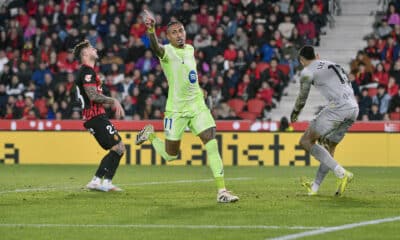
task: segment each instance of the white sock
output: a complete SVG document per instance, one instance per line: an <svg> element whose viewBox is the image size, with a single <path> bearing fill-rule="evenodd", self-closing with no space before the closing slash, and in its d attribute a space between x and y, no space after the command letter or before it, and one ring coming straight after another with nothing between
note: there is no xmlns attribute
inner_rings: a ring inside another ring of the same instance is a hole
<svg viewBox="0 0 400 240"><path fill-rule="evenodd" d="M337 165L334 170L335 175L339 178L343 178L345 175L345 170L342 166L338 165Z"/></svg>
<svg viewBox="0 0 400 240"><path fill-rule="evenodd" d="M311 188L312 191L314 192L318 192L320 185L314 182L313 181Z"/></svg>
<svg viewBox="0 0 400 240"><path fill-rule="evenodd" d="M223 192L227 190L224 188L223 188L218 190L218 194L222 193Z"/></svg>
<svg viewBox="0 0 400 240"><path fill-rule="evenodd" d="M94 176L91 181L96 183L100 184L101 180L99 177L95 176Z"/></svg>
<svg viewBox="0 0 400 240"><path fill-rule="evenodd" d="M112 180L110 179L104 179L103 182L103 184L111 184L112 182Z"/></svg>

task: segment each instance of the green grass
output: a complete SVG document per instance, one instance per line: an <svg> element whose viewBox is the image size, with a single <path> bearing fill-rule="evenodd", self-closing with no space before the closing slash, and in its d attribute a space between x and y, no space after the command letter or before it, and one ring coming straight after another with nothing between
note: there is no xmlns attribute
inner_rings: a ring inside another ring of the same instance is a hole
<svg viewBox="0 0 400 240"><path fill-rule="evenodd" d="M7 226L3 224L24 224L125 225L129 224L168 225L222 225L252 226L257 225L327 227L389 217L400 216L400 207L399 168L350 168L355 174L355 180L350 185L343 198L332 197L335 190L335 178L331 173L322 186L318 197L308 197L298 183L298 177L303 176L313 177L317 168L307 167L226 167L226 178L251 178L246 180L227 180L227 186L242 199L236 204L217 204L214 182L175 183L146 185L139 184L149 182L161 182L183 180L210 179L211 173L207 167L150 167L124 166L120 167L114 182L124 188L124 192L104 193L87 191L82 188L92 176L96 166L46 165L0 165L0 239L152 239L230 239L250 239L259 240L307 231L283 228L271 229L198 229L166 228L103 227L61 226L55 227ZM305 238L310 239L400 239L400 221L339 231ZM34 188L56 188L47 190L23 192L14 192L15 189L31 189Z"/></svg>

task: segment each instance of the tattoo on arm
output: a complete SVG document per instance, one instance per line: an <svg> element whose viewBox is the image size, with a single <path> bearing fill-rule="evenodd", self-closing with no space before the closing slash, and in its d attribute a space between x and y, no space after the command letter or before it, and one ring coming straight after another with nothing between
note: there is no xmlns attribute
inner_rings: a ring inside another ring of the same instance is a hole
<svg viewBox="0 0 400 240"><path fill-rule="evenodd" d="M148 33L150 40L150 46L151 48L159 58L162 58L164 55L164 51L165 53L164 47L159 44L157 37L155 33Z"/></svg>
<svg viewBox="0 0 400 240"><path fill-rule="evenodd" d="M105 103L109 104L113 104L114 103L114 99L109 97L107 97L102 94L98 93L96 87L94 86L84 86L85 91L90 100L96 103L105 104Z"/></svg>
<svg viewBox="0 0 400 240"><path fill-rule="evenodd" d="M300 92L296 100L295 106L294 109L295 110L299 112L302 110L305 104L309 94L312 82L310 81L308 77L303 77L300 82Z"/></svg>

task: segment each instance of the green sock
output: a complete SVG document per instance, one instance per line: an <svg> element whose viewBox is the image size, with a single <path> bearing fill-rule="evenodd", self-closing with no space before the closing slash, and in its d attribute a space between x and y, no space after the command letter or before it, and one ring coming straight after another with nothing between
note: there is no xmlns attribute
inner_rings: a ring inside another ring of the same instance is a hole
<svg viewBox="0 0 400 240"><path fill-rule="evenodd" d="M210 167L213 173L216 183L218 189L223 189L225 188L224 177L223 163L218 150L218 144L216 140L217 139L211 139L205 146Z"/></svg>
<svg viewBox="0 0 400 240"><path fill-rule="evenodd" d="M152 134L149 138L153 146L157 153L163 157L166 161L170 161L175 160L179 157L177 156L172 156L167 153L165 149L165 144L161 139L157 138L155 134Z"/></svg>

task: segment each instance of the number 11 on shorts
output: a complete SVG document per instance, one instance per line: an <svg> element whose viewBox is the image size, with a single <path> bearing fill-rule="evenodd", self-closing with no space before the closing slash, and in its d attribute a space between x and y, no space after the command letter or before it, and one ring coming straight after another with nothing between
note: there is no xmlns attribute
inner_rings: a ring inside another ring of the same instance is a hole
<svg viewBox="0 0 400 240"><path fill-rule="evenodd" d="M171 118L165 118L164 121L164 129L166 129L171 130L172 126L173 119Z"/></svg>

